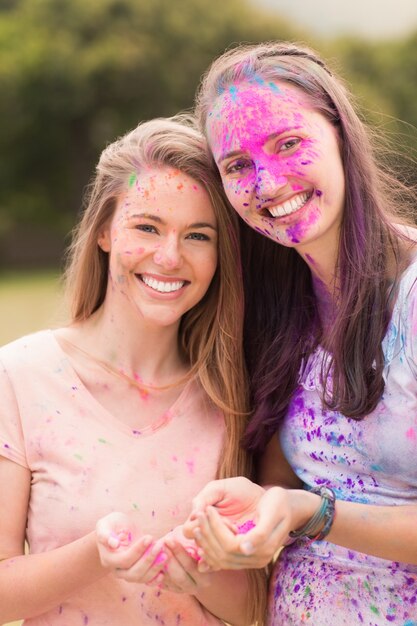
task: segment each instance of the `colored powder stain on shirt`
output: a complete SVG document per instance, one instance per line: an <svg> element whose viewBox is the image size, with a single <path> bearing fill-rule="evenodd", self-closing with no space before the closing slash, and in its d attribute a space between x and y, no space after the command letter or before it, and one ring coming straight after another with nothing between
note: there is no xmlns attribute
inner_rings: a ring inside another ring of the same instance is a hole
<svg viewBox="0 0 417 626"><path fill-rule="evenodd" d="M370 610L377 615L379 615L379 609L374 605L370 605Z"/></svg>
<svg viewBox="0 0 417 626"><path fill-rule="evenodd" d="M103 438L98 438L98 441L101 443L106 444L109 442Z"/></svg>
<svg viewBox="0 0 417 626"><path fill-rule="evenodd" d="M417 438L415 430L413 428L409 428L406 433L406 437L411 441L416 442L417 440Z"/></svg>
<svg viewBox="0 0 417 626"><path fill-rule="evenodd" d="M375 471L383 471L383 469L380 465L376 464L372 464L371 467L372 470Z"/></svg>
<svg viewBox="0 0 417 626"><path fill-rule="evenodd" d="M192 460L190 460L185 462L187 466L188 470L189 473L192 474L194 473L194 461Z"/></svg>
<svg viewBox="0 0 417 626"><path fill-rule="evenodd" d="M77 454L72 455L75 456L73 457L81 461L83 461L83 459L82 455L81 455L77 453Z"/></svg>
<svg viewBox="0 0 417 626"><path fill-rule="evenodd" d="M6 442L6 445L5 443L3 447L7 449L10 449L10 447Z"/></svg>

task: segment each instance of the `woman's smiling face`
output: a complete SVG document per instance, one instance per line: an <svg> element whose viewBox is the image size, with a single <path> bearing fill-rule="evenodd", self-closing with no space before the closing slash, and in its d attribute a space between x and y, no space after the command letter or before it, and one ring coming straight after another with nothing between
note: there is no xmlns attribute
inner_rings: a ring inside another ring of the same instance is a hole
<svg viewBox="0 0 417 626"><path fill-rule="evenodd" d="M209 287L217 267L217 222L210 198L203 185L181 171L167 166L143 167L126 192L120 196L113 217L103 229L99 239L100 248L109 253L109 286L106 297L106 301L123 312L132 311L141 319L154 326L177 326L182 316L203 298Z"/></svg>
<svg viewBox="0 0 417 626"><path fill-rule="evenodd" d="M236 83L224 91L215 101L207 119L207 130L210 146L219 169L228 199L239 214L252 228L283 245L297 248L300 252L309 250L309 244L320 239L320 245L328 243L333 250L337 244L345 197L345 182L337 131L324 116L314 110L308 97L301 89L283 82L268 82L261 80Z"/></svg>

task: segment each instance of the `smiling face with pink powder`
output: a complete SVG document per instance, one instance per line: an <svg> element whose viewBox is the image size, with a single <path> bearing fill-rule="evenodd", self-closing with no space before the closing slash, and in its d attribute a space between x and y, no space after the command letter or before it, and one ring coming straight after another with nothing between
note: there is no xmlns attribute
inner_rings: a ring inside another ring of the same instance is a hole
<svg viewBox="0 0 417 626"><path fill-rule="evenodd" d="M208 193L199 182L177 169L166 166L142 167L127 191L119 197L114 215L99 237L100 248L109 253L109 286L105 300L124 317L130 313L155 327L168 326L177 327L183 314L192 308L203 298L209 287L217 268L217 222Z"/></svg>
<svg viewBox="0 0 417 626"><path fill-rule="evenodd" d="M207 135L229 200L238 213L251 227L282 245L294 247L302 254L313 253L317 259L325 250L335 258L344 204L345 184L337 131L324 116L314 110L308 97L301 89L284 82L268 82L242 81L230 86L216 100L207 117Z"/></svg>

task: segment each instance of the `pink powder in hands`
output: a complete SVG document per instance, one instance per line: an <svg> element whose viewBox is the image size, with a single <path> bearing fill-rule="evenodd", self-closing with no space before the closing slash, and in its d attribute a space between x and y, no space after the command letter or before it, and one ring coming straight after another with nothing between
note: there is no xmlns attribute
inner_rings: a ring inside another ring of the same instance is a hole
<svg viewBox="0 0 417 626"><path fill-rule="evenodd" d="M188 546L189 547L185 547L186 552L188 553L191 558L198 562L201 560L201 556L198 554L198 550L196 547Z"/></svg>
<svg viewBox="0 0 417 626"><path fill-rule="evenodd" d="M168 557L166 553L162 549L156 556L155 560L153 561L153 565L161 565L166 562ZM152 542L145 551L143 555L147 555L153 547L154 545ZM168 566L164 565L163 569L166 570Z"/></svg>
<svg viewBox="0 0 417 626"><path fill-rule="evenodd" d="M247 520L247 521L241 524L237 525L237 534L246 534L256 526L255 522L252 520Z"/></svg>
<svg viewBox="0 0 417 626"><path fill-rule="evenodd" d="M132 539L132 535L130 531L122 530L117 533L113 531L110 535L108 539L108 543L109 547L113 549L117 549L120 547L126 547L130 544Z"/></svg>
<svg viewBox="0 0 417 626"><path fill-rule="evenodd" d="M161 551L162 552L159 552L154 562L154 564L161 564L165 562L167 558L167 556L165 552Z"/></svg>

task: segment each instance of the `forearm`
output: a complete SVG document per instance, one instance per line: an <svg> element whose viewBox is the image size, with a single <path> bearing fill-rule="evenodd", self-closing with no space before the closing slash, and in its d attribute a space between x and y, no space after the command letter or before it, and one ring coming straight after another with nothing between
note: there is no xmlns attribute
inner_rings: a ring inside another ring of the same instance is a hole
<svg viewBox="0 0 417 626"><path fill-rule="evenodd" d="M51 609L80 589L96 581L108 572L101 566L96 545L95 532L90 534L72 543L48 552L31 555L23 555L0 561L0 623L36 616Z"/></svg>
<svg viewBox="0 0 417 626"><path fill-rule="evenodd" d="M339 500L336 503L336 515L334 523L327 539L332 542L347 548L389 560L417 564L417 506L379 506L347 502Z"/></svg>
<svg viewBox="0 0 417 626"><path fill-rule="evenodd" d="M201 588L194 595L205 608L216 616L234 626L247 626L251 623L248 618L250 612L249 599L250 601L249 584L249 580L246 570L237 571L227 570L211 573L211 585Z"/></svg>
<svg viewBox="0 0 417 626"><path fill-rule="evenodd" d="M346 548L389 560L417 564L417 505L399 506L382 506L350 502L341 500L336 500L334 521L326 540ZM299 528L305 524L312 516L320 503L319 496L300 490L293 490L290 494L294 521L292 530Z"/></svg>

